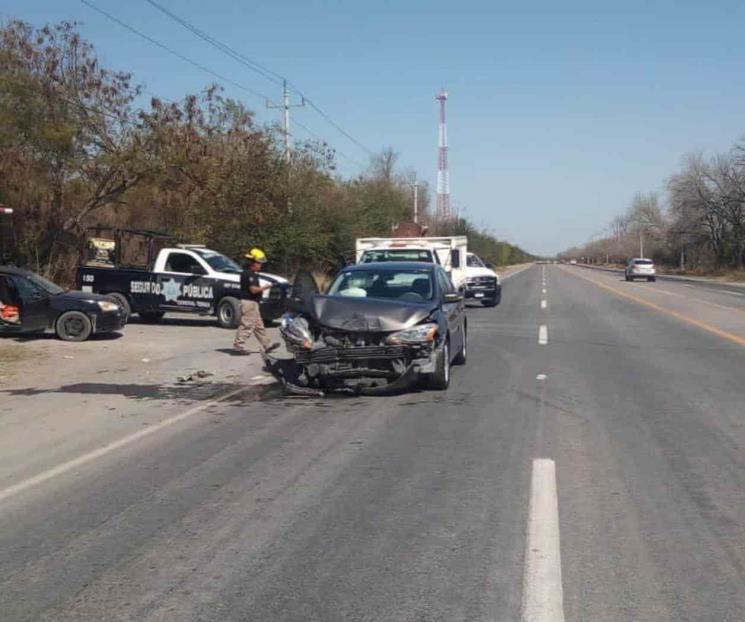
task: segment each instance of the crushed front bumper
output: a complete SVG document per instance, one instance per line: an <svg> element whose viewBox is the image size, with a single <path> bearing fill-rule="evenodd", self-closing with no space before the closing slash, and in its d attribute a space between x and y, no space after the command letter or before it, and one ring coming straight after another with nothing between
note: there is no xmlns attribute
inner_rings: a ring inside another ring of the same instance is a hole
<svg viewBox="0 0 745 622"><path fill-rule="evenodd" d="M384 345L342 348L326 347L310 350L300 350L293 353L294 358L270 365L268 369L280 380L291 393L318 395L330 390L367 395L379 395L396 393L413 387L422 375L434 373L435 367L435 352L429 345Z"/></svg>

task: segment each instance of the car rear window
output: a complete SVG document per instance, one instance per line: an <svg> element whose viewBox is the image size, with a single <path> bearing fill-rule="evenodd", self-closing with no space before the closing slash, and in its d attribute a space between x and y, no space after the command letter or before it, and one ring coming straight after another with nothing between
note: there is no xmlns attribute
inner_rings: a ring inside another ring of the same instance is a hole
<svg viewBox="0 0 745 622"><path fill-rule="evenodd" d="M646 259L638 259L633 262L637 265L653 265L653 261Z"/></svg>

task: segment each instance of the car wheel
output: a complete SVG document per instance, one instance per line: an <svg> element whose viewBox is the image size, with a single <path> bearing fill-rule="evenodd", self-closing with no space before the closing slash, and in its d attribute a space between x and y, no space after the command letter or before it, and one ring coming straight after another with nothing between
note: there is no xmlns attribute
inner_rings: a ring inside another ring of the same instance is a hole
<svg viewBox="0 0 745 622"><path fill-rule="evenodd" d="M55 324L55 331L58 338L67 341L81 342L87 340L93 332L93 328L91 320L86 314L79 311L67 311L59 316Z"/></svg>
<svg viewBox="0 0 745 622"><path fill-rule="evenodd" d="M155 312L152 311L148 312L139 312L139 316L143 322L150 323L156 323L164 317L165 313L163 312Z"/></svg>
<svg viewBox="0 0 745 622"><path fill-rule="evenodd" d="M648 282L654 282L656 281L656 277L648 277Z"/></svg>
<svg viewBox="0 0 745 622"><path fill-rule="evenodd" d="M449 387L450 381L450 359L449 342L445 341L443 345L442 350L438 353L435 372L431 375L429 383L429 388L436 390L445 390Z"/></svg>
<svg viewBox="0 0 745 622"><path fill-rule="evenodd" d="M461 349L455 357L453 361L453 365L465 365L467 361L467 328L468 327L464 326L463 331L463 344Z"/></svg>
<svg viewBox="0 0 745 622"><path fill-rule="evenodd" d="M237 299L229 296L222 299L218 305L217 314L218 323L220 327L232 329L237 327L240 319L240 301Z"/></svg>
<svg viewBox="0 0 745 622"><path fill-rule="evenodd" d="M122 309L124 316L125 321L129 321L128 320L132 312L130 303L125 295L117 292L108 294L106 295L117 303Z"/></svg>

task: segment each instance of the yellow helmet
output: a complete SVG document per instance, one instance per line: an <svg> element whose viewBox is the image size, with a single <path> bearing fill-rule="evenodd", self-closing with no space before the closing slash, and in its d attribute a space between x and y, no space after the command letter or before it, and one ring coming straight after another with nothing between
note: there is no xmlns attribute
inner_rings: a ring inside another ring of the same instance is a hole
<svg viewBox="0 0 745 622"><path fill-rule="evenodd" d="M260 248L254 247L244 254L244 258L260 263L266 263L267 259L266 254Z"/></svg>

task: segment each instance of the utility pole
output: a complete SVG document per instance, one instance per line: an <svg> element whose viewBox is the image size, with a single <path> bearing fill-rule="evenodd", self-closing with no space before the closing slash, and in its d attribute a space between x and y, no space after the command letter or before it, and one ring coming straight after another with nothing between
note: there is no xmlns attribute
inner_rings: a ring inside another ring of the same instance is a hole
<svg viewBox="0 0 745 622"><path fill-rule="evenodd" d="M287 209L288 215L292 215L292 201L290 197L290 189L291 161L290 122L290 108L305 106L305 99L301 98L300 104L291 104L289 91L286 78L283 81L283 101L281 105L277 105L267 99L266 106L269 109L284 109L283 129L285 152L285 158L287 165L288 186Z"/></svg>
<svg viewBox="0 0 745 622"><path fill-rule="evenodd" d="M268 100L267 99L266 106L269 109L284 109L284 115L283 129L285 148L285 159L289 165L291 158L290 125L290 108L305 107L305 99L301 97L301 102L297 104L291 104L289 91L286 78L283 82L283 102L280 106Z"/></svg>
<svg viewBox="0 0 745 622"><path fill-rule="evenodd" d="M643 232L640 231L639 238L640 236L640 258L644 258L643 238Z"/></svg>
<svg viewBox="0 0 745 622"><path fill-rule="evenodd" d="M415 223L418 224L419 221L418 216L418 188L419 186L417 178L415 176L413 183L413 218Z"/></svg>

